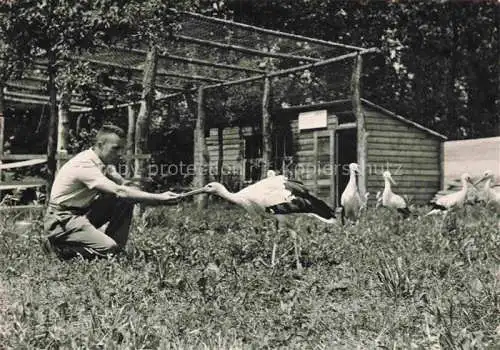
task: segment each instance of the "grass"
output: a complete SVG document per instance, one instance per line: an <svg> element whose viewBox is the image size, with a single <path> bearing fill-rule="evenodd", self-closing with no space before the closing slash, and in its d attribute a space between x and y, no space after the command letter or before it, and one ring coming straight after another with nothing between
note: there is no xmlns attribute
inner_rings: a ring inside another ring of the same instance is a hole
<svg viewBox="0 0 500 350"><path fill-rule="evenodd" d="M0 212L0 345L12 349L57 348L119 349L188 348L233 349L245 348L428 349L493 349L498 342L500 301L499 238L496 215L481 206L470 208L459 215L455 224L441 231L437 218L429 217L399 221L383 209L371 208L356 226L328 226L302 217L295 221L300 237L304 269L300 272L294 269L293 241L284 235L278 238L279 265L274 269L267 267L272 252L273 234L271 221L262 227L254 227L254 221L241 211L222 204L214 204L208 211L199 211L186 204L178 207L156 208L143 220L136 222L125 253L107 260L62 262L41 251L41 221L37 213L27 213L34 225L28 229L14 226L15 217Z"/></svg>

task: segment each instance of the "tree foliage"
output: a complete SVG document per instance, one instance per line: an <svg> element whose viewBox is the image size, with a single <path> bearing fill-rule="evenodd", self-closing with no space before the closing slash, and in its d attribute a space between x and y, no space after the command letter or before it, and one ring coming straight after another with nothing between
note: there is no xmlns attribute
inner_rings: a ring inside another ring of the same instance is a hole
<svg viewBox="0 0 500 350"><path fill-rule="evenodd" d="M1 67L2 81L7 81L11 72L20 71L33 59L42 59L51 51L55 56L56 88L60 90L64 86L83 97L94 108L92 118L83 124L87 136L104 121L124 122L119 111L103 111L101 106L125 99L138 100L137 87L132 81L127 85L113 83L109 76L116 74L130 78L130 72L101 68L75 60L79 56L118 42L129 46L145 48L155 42L161 49L178 27L177 16L173 9L189 9L209 15L231 19L250 24L353 45L381 48L381 54L367 56L364 61L363 96L387 108L447 135L452 139L498 135L498 116L500 112L500 63L498 6L495 1L471 2L438 1L426 2L409 1L405 2L310 0L259 1L241 0L214 1L210 0L170 1L152 0L148 1L98 0L81 2L74 0L46 0L3 3L0 23ZM234 125L260 120L262 84L254 83L207 91L206 106L211 126L227 123ZM179 155L182 147L189 143L194 122L193 94L168 103L157 103L151 119L151 140L166 151L160 153ZM344 96L330 87L338 79L339 71L324 69L304 72L273 80L271 108L275 109L283 105L310 103ZM200 57L203 53L199 47L185 54ZM262 60L262 64L274 69L287 68ZM237 60L232 52L224 59ZM196 69L188 67L186 73L197 73Z"/></svg>
<svg viewBox="0 0 500 350"><path fill-rule="evenodd" d="M383 105L388 108L448 135L450 139L493 136L498 134L498 118L500 114L499 69L499 27L498 4L494 1L470 2L440 1L424 2L410 1L406 2L293 0L259 2L247 0L230 0L225 3L227 11L235 20L251 24L363 47L380 47L383 53L365 60L363 83L365 97Z"/></svg>

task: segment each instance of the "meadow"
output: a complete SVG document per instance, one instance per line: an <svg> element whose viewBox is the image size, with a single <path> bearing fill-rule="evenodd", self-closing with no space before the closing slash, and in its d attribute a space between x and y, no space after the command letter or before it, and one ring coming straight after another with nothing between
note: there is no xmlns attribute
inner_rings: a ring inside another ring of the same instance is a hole
<svg viewBox="0 0 500 350"><path fill-rule="evenodd" d="M152 209L143 219L136 220L126 252L113 258L91 261L75 260L64 262L43 251L41 244L41 217L39 213L20 214L0 212L0 349L47 349L70 348L105 349L231 349L250 348L357 349L495 349L500 342L499 311L500 262L499 235L496 214L480 205L465 208L454 221L441 226L437 217L415 218L401 221L383 208L370 208L356 226L327 225L304 217L297 218L295 224L301 243L302 271L295 269L292 240L285 234L278 237L278 266L269 268L274 233L272 221L256 228L255 221L241 210L222 203L213 203L207 210L199 211L187 202L178 206ZM32 221L31 227L17 228L13 222L22 218Z"/></svg>

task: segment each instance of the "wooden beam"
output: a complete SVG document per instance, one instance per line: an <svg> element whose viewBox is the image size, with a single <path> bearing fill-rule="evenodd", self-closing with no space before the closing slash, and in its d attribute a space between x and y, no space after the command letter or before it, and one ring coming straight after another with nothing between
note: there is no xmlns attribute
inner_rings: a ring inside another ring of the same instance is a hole
<svg viewBox="0 0 500 350"><path fill-rule="evenodd" d="M40 106L43 105L49 105L49 101L36 100L32 99L28 99L18 98L6 96L4 101L10 102L24 104L28 104ZM80 107L76 106L72 106L70 109L71 112L75 112L78 113L83 112L87 112L91 110L91 108Z"/></svg>
<svg viewBox="0 0 500 350"><path fill-rule="evenodd" d="M223 133L224 129L220 124L217 128L217 148L218 152L217 167L217 179L218 183L223 181L223 175L224 153L224 135Z"/></svg>
<svg viewBox="0 0 500 350"><path fill-rule="evenodd" d="M12 88L26 90L44 92L45 92L48 90L44 87L38 86L34 86L16 83L10 82L5 83L5 87Z"/></svg>
<svg viewBox="0 0 500 350"><path fill-rule="evenodd" d="M128 107L129 106L137 106L141 104L141 102L131 102L127 103L124 103L116 105L108 105L101 108L104 110L109 110ZM155 102L167 100L171 98L184 95L184 93L173 93L175 94L171 94L161 97L155 99ZM78 112L89 112L93 109L89 107L85 107L87 108L82 108L79 110L76 111Z"/></svg>
<svg viewBox="0 0 500 350"><path fill-rule="evenodd" d="M32 75L25 75L23 74L21 78L18 80L26 80L35 81L43 83L48 83L48 79L49 78L40 76ZM46 67L45 68L46 70Z"/></svg>
<svg viewBox="0 0 500 350"><path fill-rule="evenodd" d="M365 196L367 185L367 150L366 152L367 141L364 116L361 101L361 88L360 84L362 68L362 56L358 54L354 62L351 83L351 90L353 114L355 115L357 123L357 160L360 170L358 185L361 197Z"/></svg>
<svg viewBox="0 0 500 350"><path fill-rule="evenodd" d="M282 59L288 59L299 60L309 62L316 62L320 61L320 59L304 56L295 55L280 53L271 52L258 50L242 46L228 44L212 41L200 39L188 36L180 35L174 35L174 38L181 41L188 42L200 45L205 46L227 50L230 50L251 55L263 57L268 57Z"/></svg>
<svg viewBox="0 0 500 350"><path fill-rule="evenodd" d="M349 107L346 108L351 108L352 99L339 99L341 100L336 100L325 102L316 103L314 104L296 105L285 107L280 108L280 110L287 111L304 111L318 109L323 109L331 107L336 107L341 105L345 105ZM339 115L336 111L335 115ZM350 113L352 114L352 110Z"/></svg>
<svg viewBox="0 0 500 350"><path fill-rule="evenodd" d="M45 101L49 102L49 97L45 95L34 94L30 94L26 93L9 91L5 91L5 96L8 97L18 97L22 99L27 99L36 101L37 100L45 102ZM84 107L88 105L85 102L81 101L74 101L71 103L75 106L82 106ZM61 102L59 101L61 100L56 98L57 102Z"/></svg>
<svg viewBox="0 0 500 350"><path fill-rule="evenodd" d="M44 158L27 160L10 163L1 163L0 161L0 171L3 169L10 169L22 167L31 166L46 163L47 159L45 156Z"/></svg>
<svg viewBox="0 0 500 350"><path fill-rule="evenodd" d="M37 204L39 205L27 205L11 206L3 207L5 206L0 207L0 211L19 210L33 210L38 209L42 210L46 209L46 206L45 205L41 205Z"/></svg>
<svg viewBox="0 0 500 350"><path fill-rule="evenodd" d="M8 82L5 86L14 88L35 91L45 92L47 91L45 87L38 86L32 86L23 84ZM169 91L186 92L191 91L178 86L169 86L156 83L156 88ZM108 78L112 79L110 80L126 83L133 82L139 84L142 82L135 80L130 80L115 76L112 76ZM109 91L114 91L116 90L105 86L101 89ZM36 78L42 81L46 81L45 79L41 78ZM28 80L31 78L27 78L24 80ZM19 79L22 80L24 79Z"/></svg>
<svg viewBox="0 0 500 350"><path fill-rule="evenodd" d="M353 58L359 55L366 54L378 51L377 49L368 49L363 51L339 56L331 58L321 61L314 63L298 66L283 70L275 71L267 74L268 77L276 77L293 73L326 65L347 59ZM251 82L263 79L267 75L258 75L252 77L231 81L210 85L205 86L206 89L210 88L214 88L239 84Z"/></svg>
<svg viewBox="0 0 500 350"><path fill-rule="evenodd" d="M333 128L329 130L330 134L329 141L330 139L329 150L329 162L332 169L331 173L330 174L330 203L335 209L336 205L336 202L335 197L337 184L336 183L336 173L335 150L335 128Z"/></svg>
<svg viewBox="0 0 500 350"><path fill-rule="evenodd" d="M306 70L307 69L312 69L326 65L355 57L361 57L361 55L366 54L377 52L378 50L374 48L368 49L358 52L342 55L334 57L310 64L302 65L283 70L278 71L269 73L269 77L276 77Z"/></svg>
<svg viewBox="0 0 500 350"><path fill-rule="evenodd" d="M364 50L364 48L319 39L298 35L254 26L232 21L222 19L218 18L205 16L200 14L184 11L178 12L188 17L194 18L214 23L223 24L230 26L247 30L253 32L272 35L282 38L291 39L298 41L301 41L333 47L342 48L352 50L360 51Z"/></svg>
<svg viewBox="0 0 500 350"><path fill-rule="evenodd" d="M179 73L168 72L164 70L158 70L157 75L164 76L168 76L183 79L203 81L212 83L223 82L223 80L218 79L204 76L192 75L183 74ZM133 66L129 66L116 63L109 62L97 60L89 58L79 58L79 60L85 61L93 64L117 68L136 71L143 72L144 69Z"/></svg>
<svg viewBox="0 0 500 350"><path fill-rule="evenodd" d="M206 66L214 68L226 69L227 70L238 71L250 73L265 73L265 71L263 70L245 67L234 65L230 65L216 62L212 62L195 58L183 57L175 55L167 54L160 54L159 57L164 59L202 66ZM129 48L118 46L113 46L110 48L126 52L134 53L143 55L147 54L145 50Z"/></svg>
<svg viewBox="0 0 500 350"><path fill-rule="evenodd" d="M271 125L269 109L270 100L271 86L270 78L266 77L264 81L262 101L262 158L261 179L265 178L270 165L272 152L271 147L272 142L271 139Z"/></svg>
<svg viewBox="0 0 500 350"><path fill-rule="evenodd" d="M138 112L137 108L131 105L127 106L128 114L127 138L126 143L126 155L130 157L134 155L135 125L136 121L136 117ZM126 167L125 176L129 178L133 176L133 163L134 163L132 159L128 159L126 162Z"/></svg>
<svg viewBox="0 0 500 350"><path fill-rule="evenodd" d="M313 166L312 168L314 172L313 173L313 193L318 196L318 168L317 170L318 164L318 131L314 129L313 134Z"/></svg>
<svg viewBox="0 0 500 350"><path fill-rule="evenodd" d="M69 108L71 101L71 95L68 87L67 86L62 89L58 111L57 141L57 154L68 154L68 145L69 123ZM59 170L64 163L64 159L57 159L57 164L56 169Z"/></svg>
<svg viewBox="0 0 500 350"><path fill-rule="evenodd" d="M29 181L14 181L4 182L0 184L0 190L19 189L31 188L35 187L39 187L47 185L47 182L44 180L33 180Z"/></svg>
<svg viewBox="0 0 500 350"><path fill-rule="evenodd" d="M57 127L58 121L57 100L56 73L56 65L57 61L56 52L53 50L49 50L47 54L48 56L48 76L49 80L47 86L49 97L49 118L47 140L47 168L49 187L47 192L50 197L51 190L56 173L57 135Z"/></svg>
<svg viewBox="0 0 500 350"><path fill-rule="evenodd" d="M336 127L336 131L337 130L356 129L358 124L355 122L350 122L348 123L342 123L340 124Z"/></svg>
<svg viewBox="0 0 500 350"><path fill-rule="evenodd" d="M439 175L440 184L439 188L444 191L445 183L445 152L444 148L445 142L441 142L440 144L439 151L439 169L440 177Z"/></svg>
<svg viewBox="0 0 500 350"><path fill-rule="evenodd" d="M146 153L147 147L147 141L149 133L149 124L154 97L154 89L157 70L158 58L158 50L156 46L152 45L149 50L144 65L143 90L138 114L135 126L135 149L134 153L138 155ZM145 175L145 162L139 159L135 159L134 178L142 179Z"/></svg>
<svg viewBox="0 0 500 350"><path fill-rule="evenodd" d="M183 88L179 86L172 86L164 85L157 83L155 85L156 88L165 90L169 91L182 92L190 92L190 90L188 89ZM139 81L126 79L115 76L111 76L110 79L116 81L126 83L130 83L132 82L137 84L141 84L141 82Z"/></svg>
<svg viewBox="0 0 500 350"><path fill-rule="evenodd" d="M0 168L2 165L2 162L4 150L4 139L5 127L3 111L4 110L4 106L3 95L2 97L0 92L0 98L3 100L1 101L0 102ZM0 170L0 183L2 180L2 174L1 167Z"/></svg>
<svg viewBox="0 0 500 350"><path fill-rule="evenodd" d="M23 161L22 160L44 159L48 159L46 154L4 154L0 156L0 160Z"/></svg>

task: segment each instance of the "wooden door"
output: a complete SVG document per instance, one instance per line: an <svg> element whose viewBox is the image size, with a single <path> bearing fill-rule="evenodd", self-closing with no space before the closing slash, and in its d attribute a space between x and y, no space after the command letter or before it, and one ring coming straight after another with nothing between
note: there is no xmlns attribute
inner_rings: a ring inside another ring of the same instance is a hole
<svg viewBox="0 0 500 350"><path fill-rule="evenodd" d="M331 206L335 206L336 200L336 193L335 189L336 177L335 152L335 133L333 129L327 129L329 130L313 131L313 144L314 164L316 164L316 170L313 175L313 184L312 191L320 198L327 201Z"/></svg>

